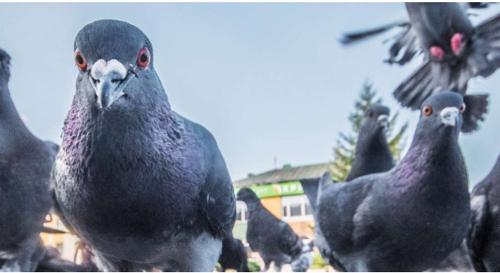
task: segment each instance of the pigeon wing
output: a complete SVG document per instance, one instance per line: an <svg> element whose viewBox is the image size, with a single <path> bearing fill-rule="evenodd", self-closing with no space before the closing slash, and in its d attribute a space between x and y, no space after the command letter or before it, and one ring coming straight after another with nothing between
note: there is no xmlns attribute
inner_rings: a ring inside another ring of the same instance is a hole
<svg viewBox="0 0 500 273"><path fill-rule="evenodd" d="M207 142L207 146L212 155L209 159L209 163L211 166L204 185L200 193L202 210L208 222L213 233L219 237L223 237L230 236L236 219L236 206L235 195L231 180L225 163L214 138L207 130L204 137Z"/></svg>

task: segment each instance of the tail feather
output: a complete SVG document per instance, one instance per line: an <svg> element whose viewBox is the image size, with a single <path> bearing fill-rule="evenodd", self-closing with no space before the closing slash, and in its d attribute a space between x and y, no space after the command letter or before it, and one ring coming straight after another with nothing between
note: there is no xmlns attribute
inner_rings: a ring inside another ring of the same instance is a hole
<svg viewBox="0 0 500 273"><path fill-rule="evenodd" d="M394 97L399 101L402 106L410 108L414 110L419 109L422 103L428 96L432 95L433 91L433 87L432 66L431 62L426 62L413 73L405 80L399 85L393 93Z"/></svg>
<svg viewBox="0 0 500 273"><path fill-rule="evenodd" d="M316 214L317 210L317 202L319 185L320 179L318 178L314 178L316 179L306 179L300 180L301 185L304 192L310 204L313 214Z"/></svg>
<svg viewBox="0 0 500 273"><path fill-rule="evenodd" d="M332 181L330 172L326 171L321 178L307 179L300 180L301 185L304 192L311 206L314 215L316 214L322 190Z"/></svg>
<svg viewBox="0 0 500 273"><path fill-rule="evenodd" d="M377 27L361 31L357 31L353 32L345 33L340 40L340 42L344 45L348 45L353 43L385 32L395 27L408 25L409 23L405 21L398 21L400 22L395 22L384 25Z"/></svg>
<svg viewBox="0 0 500 273"><path fill-rule="evenodd" d="M479 128L479 122L484 121L485 115L488 111L488 104L489 94L480 94L478 95L464 95L464 102L466 106L466 109L463 115L463 119L462 132L469 133L474 131Z"/></svg>

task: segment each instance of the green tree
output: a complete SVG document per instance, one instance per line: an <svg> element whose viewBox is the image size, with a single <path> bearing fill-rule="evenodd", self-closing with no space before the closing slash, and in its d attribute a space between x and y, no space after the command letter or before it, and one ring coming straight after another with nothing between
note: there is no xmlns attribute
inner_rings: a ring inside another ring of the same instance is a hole
<svg viewBox="0 0 500 273"><path fill-rule="evenodd" d="M355 102L354 107L354 111L349 115L348 119L352 125L352 129L351 132L347 133L340 132L336 142L336 146L333 150L333 154L334 158L331 171L333 179L343 182L349 173L354 157L356 143L358 138L359 131L361 126L363 115L367 108L372 105L382 103L382 99L377 95L377 91L373 88L373 84L369 81L365 81L362 87L359 97ZM388 143L395 160L399 160L402 152L405 146L405 133L408 127L408 123L406 121L402 126L397 126L399 113L396 112L391 119L389 129L387 132Z"/></svg>

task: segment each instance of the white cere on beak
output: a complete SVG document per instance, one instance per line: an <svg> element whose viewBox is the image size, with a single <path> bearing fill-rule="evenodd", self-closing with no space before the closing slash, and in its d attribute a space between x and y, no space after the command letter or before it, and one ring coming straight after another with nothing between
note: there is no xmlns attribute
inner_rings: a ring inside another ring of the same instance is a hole
<svg viewBox="0 0 500 273"><path fill-rule="evenodd" d="M459 113L459 109L456 107L447 107L442 110L441 110L440 114L441 120L443 124L451 126L455 126L457 122L457 120Z"/></svg>
<svg viewBox="0 0 500 273"><path fill-rule="evenodd" d="M92 65L90 73L91 78L90 81L95 90L98 103L101 108L104 108L112 104L115 100L123 95L123 87L122 82L126 79L128 72L126 68L122 63L115 59L107 61L100 59Z"/></svg>
<svg viewBox="0 0 500 273"><path fill-rule="evenodd" d="M122 80L125 78L127 74L127 70L125 66L119 61L115 59L110 60L107 62L102 59L99 59L98 61L94 63L91 69L91 75L94 79L98 80L110 74L115 73L119 78L120 76Z"/></svg>
<svg viewBox="0 0 500 273"><path fill-rule="evenodd" d="M379 124L385 128L387 128L389 125L389 116L384 114L385 115L382 115L378 116L377 121Z"/></svg>

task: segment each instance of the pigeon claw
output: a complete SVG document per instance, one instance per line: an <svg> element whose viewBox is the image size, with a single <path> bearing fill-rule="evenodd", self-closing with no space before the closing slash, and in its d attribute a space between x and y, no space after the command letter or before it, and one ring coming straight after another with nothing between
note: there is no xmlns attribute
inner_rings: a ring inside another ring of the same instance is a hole
<svg viewBox="0 0 500 273"><path fill-rule="evenodd" d="M453 51L454 55L458 56L459 55L461 54L463 48L463 44L464 36L462 33L455 33L452 37L450 42L452 51Z"/></svg>
<svg viewBox="0 0 500 273"><path fill-rule="evenodd" d="M443 49L437 46L432 46L429 50L430 53L432 57L433 57L437 60L441 60L443 59L445 54Z"/></svg>

